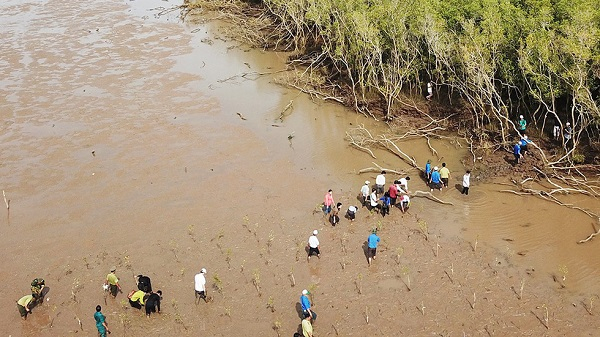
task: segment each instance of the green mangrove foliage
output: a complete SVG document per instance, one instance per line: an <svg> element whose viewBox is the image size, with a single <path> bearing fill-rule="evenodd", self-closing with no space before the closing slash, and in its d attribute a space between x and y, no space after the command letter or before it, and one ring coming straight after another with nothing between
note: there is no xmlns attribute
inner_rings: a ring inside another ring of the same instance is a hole
<svg viewBox="0 0 600 337"><path fill-rule="evenodd" d="M578 146L592 144L598 137L600 126L600 7L595 0L300 0L263 0L263 4L276 20L280 34L279 45L310 56L311 68L328 66L335 71L329 71L339 81L349 84L356 109L366 109L374 96L384 102L383 114L387 115L396 107L411 104L407 97L421 93L427 82L434 83L438 97L455 103L458 97L471 112L474 137L498 139L507 145L510 132L515 130L515 119L521 113L542 130L550 118L563 126L569 121L573 129L573 143L566 147L565 156L549 164L571 162Z"/></svg>

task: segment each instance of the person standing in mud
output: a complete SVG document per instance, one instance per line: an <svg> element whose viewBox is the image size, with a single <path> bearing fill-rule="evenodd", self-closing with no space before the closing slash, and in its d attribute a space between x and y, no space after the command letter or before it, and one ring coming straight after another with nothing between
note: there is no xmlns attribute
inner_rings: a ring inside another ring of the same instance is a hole
<svg viewBox="0 0 600 337"><path fill-rule="evenodd" d="M379 194L383 194L384 192L384 191L386 180L385 176L386 172L387 171L381 171L381 172L376 178L376 183L377 193Z"/></svg>
<svg viewBox="0 0 600 337"><path fill-rule="evenodd" d="M519 164L520 159L522 158L520 142L517 142L513 147L513 153L515 160L515 165Z"/></svg>
<svg viewBox="0 0 600 337"><path fill-rule="evenodd" d="M527 123L523 115L520 115L519 118L518 125L517 127L520 134L522 136L525 134L526 130Z"/></svg>
<svg viewBox="0 0 600 337"><path fill-rule="evenodd" d="M313 337L313 330L311 322L311 315L307 313L305 313L301 324L302 330L302 336L307 337Z"/></svg>
<svg viewBox="0 0 600 337"><path fill-rule="evenodd" d="M389 196L390 200L390 205L392 206L396 205L396 203L398 195L398 191L396 183L396 181L394 181L394 183L390 185L388 192L387 192Z"/></svg>
<svg viewBox="0 0 600 337"><path fill-rule="evenodd" d="M332 211L333 203L334 205L334 200L332 195L332 191L333 190L329 189L324 198L324 205L323 210L326 216L327 215Z"/></svg>
<svg viewBox="0 0 600 337"><path fill-rule="evenodd" d="M446 163L442 163L442 167L439 171L440 177L444 187L448 188L450 172L448 168L446 167Z"/></svg>
<svg viewBox="0 0 600 337"><path fill-rule="evenodd" d="M369 181L365 181L365 183L361 188L362 203L363 207L367 206L367 202L369 198L369 193L370 189L369 186L370 182Z"/></svg>
<svg viewBox="0 0 600 337"><path fill-rule="evenodd" d="M427 162L425 166L425 176L427 180L427 182L429 182L431 178L431 161L429 160L427 160Z"/></svg>
<svg viewBox="0 0 600 337"><path fill-rule="evenodd" d="M427 100L431 100L433 96L433 84L430 80L427 84L427 89L428 95L426 97Z"/></svg>
<svg viewBox="0 0 600 337"><path fill-rule="evenodd" d="M560 137L561 131L561 126L558 117L554 116L553 119L552 118L554 124L553 129L553 139L556 141L558 141Z"/></svg>
<svg viewBox="0 0 600 337"><path fill-rule="evenodd" d="M367 245L368 265L370 266L372 262L376 257L378 243L380 242L380 238L377 235L377 229L373 229L367 240Z"/></svg>
<svg viewBox="0 0 600 337"><path fill-rule="evenodd" d="M119 283L119 280L115 273L117 268L113 266L110 270L110 273L107 275L105 283L109 288L108 290L113 298L116 298L117 292L122 292L121 287Z"/></svg>
<svg viewBox="0 0 600 337"><path fill-rule="evenodd" d="M470 183L470 170L467 170L465 174L463 176L463 183L462 181L463 188L461 192L461 194L463 194L468 195L469 191Z"/></svg>
<svg viewBox="0 0 600 337"><path fill-rule="evenodd" d="M307 261L309 262L312 255L315 253L320 260L320 243L317 237L318 233L318 230L314 229L313 233L314 234L309 237L307 245L309 250L308 252Z"/></svg>
<svg viewBox="0 0 600 337"><path fill-rule="evenodd" d="M377 188L373 187L372 192L369 198L370 198L370 211L374 209L377 210L379 207L378 199L377 194Z"/></svg>
<svg viewBox="0 0 600 337"><path fill-rule="evenodd" d="M106 337L108 332L109 335L111 333L106 322L106 318L105 317L102 313L101 311L102 309L100 305L96 305L96 311L94 314L94 318L98 332L98 336L101 337Z"/></svg>
<svg viewBox="0 0 600 337"><path fill-rule="evenodd" d="M566 148L568 149L570 146L572 135L573 130L570 123L568 122L567 122L564 129L564 143Z"/></svg>
<svg viewBox="0 0 600 337"><path fill-rule="evenodd" d="M159 290L155 293L151 292L146 300L145 307L146 315L149 319L151 312L157 313L160 313L160 303L162 299L162 292L163 291Z"/></svg>
<svg viewBox="0 0 600 337"><path fill-rule="evenodd" d="M200 299L204 300L206 304L207 300L206 291L206 280L205 276L207 272L206 268L202 268L200 272L201 273L196 274L194 279L195 297L196 295L195 304L198 304Z"/></svg>
<svg viewBox="0 0 600 337"><path fill-rule="evenodd" d="M430 192L433 192L434 189L438 189L442 192L443 185L441 181L440 173L439 172L439 167L435 166L432 173L431 172L431 177L429 181L430 185Z"/></svg>
<svg viewBox="0 0 600 337"><path fill-rule="evenodd" d="M527 154L528 150L528 144L531 143L531 140L529 140L527 135L523 135L520 141L520 143L521 155L524 156Z"/></svg>
<svg viewBox="0 0 600 337"><path fill-rule="evenodd" d="M330 214L329 221L332 226L336 226L337 222L338 224L340 220L339 216L339 213L341 209L342 203L340 202L338 202L334 208L332 210Z"/></svg>
<svg viewBox="0 0 600 337"><path fill-rule="evenodd" d="M31 288L32 296L34 297L34 301L38 303L43 303L43 291L45 287L45 280L42 278L35 278L31 283Z"/></svg>
<svg viewBox="0 0 600 337"><path fill-rule="evenodd" d="M401 178L398 180L402 190L407 193L409 192L408 187L408 181L411 180L410 176L405 176L407 177Z"/></svg>
<svg viewBox="0 0 600 337"><path fill-rule="evenodd" d="M307 316L314 321L316 320L317 316L317 314L312 310L310 301L307 295L311 294L308 290L304 289L302 292L300 299L300 302L303 314L303 317L307 317Z"/></svg>
<svg viewBox="0 0 600 337"><path fill-rule="evenodd" d="M386 214L389 215L391 202L391 199L388 192L387 192L379 199L382 201L381 206L381 214L384 218Z"/></svg>
<svg viewBox="0 0 600 337"><path fill-rule="evenodd" d="M32 295L27 295L20 298L17 302L17 307L21 317L24 320L26 320L29 313L30 314L31 313L31 309L30 307L34 299Z"/></svg>

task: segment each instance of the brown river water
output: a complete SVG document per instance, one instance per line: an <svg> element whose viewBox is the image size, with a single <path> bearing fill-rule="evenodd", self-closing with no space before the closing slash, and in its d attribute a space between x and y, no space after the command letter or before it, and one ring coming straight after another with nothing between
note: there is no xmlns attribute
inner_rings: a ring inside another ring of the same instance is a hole
<svg viewBox="0 0 600 337"><path fill-rule="evenodd" d="M157 17L160 11L179 4L175 1L140 0L126 1L4 0L0 5L0 117L0 185L10 203L10 211L0 210L1 297L0 331L2 335L75 335L80 317L83 329L78 335L95 336L92 315L96 304L104 302L100 286L110 266L117 264L121 279L131 287L131 273L151 274L154 285L169 291L163 306L184 317L193 316L193 275L203 266L227 276L225 261L214 256L230 248L237 269L257 270L261 264L252 259L266 254L265 249L251 248L245 235L252 232L263 243L274 236L273 248L283 262L293 260L295 240L324 225L312 213L329 187L346 206L353 202L364 180L374 181L375 173L358 174L358 170L377 164L411 174L411 190L427 190L417 171L390 154L376 150L377 159L349 147L344 138L349 129L361 123L377 134L387 131L385 126L335 104L318 101L273 83L273 75L256 75L285 69L286 54L253 50L226 37L217 21L201 25L180 22L176 11ZM593 220L585 214L538 199L501 192L507 179L480 183L473 172L471 194L465 198L455 187L435 194L454 205L443 205L421 198L413 198L412 210L428 222L432 234L458 237L491 248L523 270L530 267L549 278L567 270L566 283L570 292L598 293L600 240L576 245L593 231ZM49 282L48 302L25 322L20 321L13 302L28 292L31 279L42 276ZM453 173L451 185L460 183L464 168L459 160L467 153L445 139L432 142ZM229 305L202 311L200 317L243 309L254 300L232 291ZM401 143L421 165L433 158L423 140ZM105 305L104 313L117 325L129 320L119 312L122 296ZM235 328L219 330L208 320L194 323L194 330L233 336ZM600 213L600 202L592 198L573 196L565 200ZM323 271L311 268L306 276L297 275L298 282L319 282ZM292 99L294 105L282 121L276 119ZM153 335L179 335L155 327Z"/></svg>

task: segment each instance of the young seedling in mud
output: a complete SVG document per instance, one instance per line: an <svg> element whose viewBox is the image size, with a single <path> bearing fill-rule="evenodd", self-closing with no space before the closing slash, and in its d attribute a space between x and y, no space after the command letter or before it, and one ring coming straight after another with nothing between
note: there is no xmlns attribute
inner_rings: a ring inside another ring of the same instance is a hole
<svg viewBox="0 0 600 337"><path fill-rule="evenodd" d="M89 263L87 259L87 257L83 257L83 260L85 267L86 265L86 269L89 269Z"/></svg>
<svg viewBox="0 0 600 337"><path fill-rule="evenodd" d="M562 280L563 282L566 281L566 276L568 272L568 269L566 265L560 265L558 268L559 271L562 275Z"/></svg>
<svg viewBox="0 0 600 337"><path fill-rule="evenodd" d="M544 303L541 307L545 309L544 318L545 325L546 329L549 329L549 313L548 308Z"/></svg>
<svg viewBox="0 0 600 337"><path fill-rule="evenodd" d="M421 307L419 308L423 316L425 315L425 310L426 306L425 308L424 303L422 300Z"/></svg>
<svg viewBox="0 0 600 337"><path fill-rule="evenodd" d="M250 221L248 216L245 216L244 215L243 220L244 221L242 225L250 234L252 234L252 230L250 229L249 224Z"/></svg>
<svg viewBox="0 0 600 337"><path fill-rule="evenodd" d="M365 313L366 323L369 324L369 315L368 306L366 306L365 309Z"/></svg>
<svg viewBox="0 0 600 337"><path fill-rule="evenodd" d="M271 310L272 313L275 312L274 302L274 298L271 296L270 295L266 304L266 307Z"/></svg>
<svg viewBox="0 0 600 337"><path fill-rule="evenodd" d="M357 289L358 293L361 294L362 294L362 281L363 277L362 273L359 273L355 282Z"/></svg>
<svg viewBox="0 0 600 337"><path fill-rule="evenodd" d="M377 229L380 233L383 229L383 224L381 220L378 220L377 227Z"/></svg>
<svg viewBox="0 0 600 337"><path fill-rule="evenodd" d="M244 260L243 260L241 265L240 266L240 273L243 273L245 269L244 266L244 265L246 261Z"/></svg>
<svg viewBox="0 0 600 337"><path fill-rule="evenodd" d="M271 252L271 250L273 242L275 237L273 231L271 230L269 234L269 236L267 242L267 248L269 255Z"/></svg>
<svg viewBox="0 0 600 337"><path fill-rule="evenodd" d="M128 314L126 313L121 313L123 314L119 314L119 316L121 323L123 327L124 334L122 335L126 336L128 335L127 331L131 324L131 320Z"/></svg>
<svg viewBox="0 0 600 337"><path fill-rule="evenodd" d="M225 255L225 259L228 265L228 270L231 270L231 266L232 250L228 248L226 251Z"/></svg>
<svg viewBox="0 0 600 337"><path fill-rule="evenodd" d="M347 264L346 258L344 257L342 257L342 261L341 259L340 263L342 270L345 270L345 268Z"/></svg>
<svg viewBox="0 0 600 337"><path fill-rule="evenodd" d="M401 262L401 256L402 256L404 252L404 248L402 247L400 247L396 249L396 261L399 266Z"/></svg>
<svg viewBox="0 0 600 337"><path fill-rule="evenodd" d="M345 232L340 240L342 248L342 252L345 254L347 253L346 242L347 244L348 238L348 233Z"/></svg>
<svg viewBox="0 0 600 337"><path fill-rule="evenodd" d="M179 259L177 253L178 246L176 242L173 240L171 240L169 244L171 252L173 253L177 262L179 262ZM126 258L128 259L128 255Z"/></svg>
<svg viewBox="0 0 600 337"><path fill-rule="evenodd" d="M256 289L259 296L259 297L262 295L260 289L260 273L258 269L256 269L253 271L253 275L252 282Z"/></svg>
<svg viewBox="0 0 600 337"><path fill-rule="evenodd" d="M222 294L223 292L223 283L218 274L214 272L213 277L213 285L216 290L220 293Z"/></svg>
<svg viewBox="0 0 600 337"><path fill-rule="evenodd" d="M194 225L192 224L191 223L188 227L188 234L194 243L195 241L196 243L196 239L194 233Z"/></svg>
<svg viewBox="0 0 600 337"><path fill-rule="evenodd" d="M410 273L410 268L409 270L408 266L402 266L401 271L402 275L407 277L407 281L405 284L407 287L408 291L411 291Z"/></svg>
<svg viewBox="0 0 600 337"><path fill-rule="evenodd" d="M295 276L294 278L294 273L293 273L294 271L293 266L290 270L289 275L291 283L292 288L293 287L296 285Z"/></svg>
<svg viewBox="0 0 600 337"><path fill-rule="evenodd" d="M525 279L523 278L521 281L519 295L519 299L520 301L523 297L523 291L525 283Z"/></svg>
<svg viewBox="0 0 600 337"><path fill-rule="evenodd" d="M182 278L185 274L185 268L181 268L180 273L180 275Z"/></svg>
<svg viewBox="0 0 600 337"><path fill-rule="evenodd" d="M280 320L279 319L274 322L272 327L275 332L276 332L278 337L282 336L281 335L281 332L282 324Z"/></svg>
<svg viewBox="0 0 600 337"><path fill-rule="evenodd" d="M296 238L295 237L296 253L296 261L299 261L300 259L301 254L304 249L305 245L300 239Z"/></svg>
<svg viewBox="0 0 600 337"><path fill-rule="evenodd" d="M225 314L226 316L231 318L231 308L227 307L224 308Z"/></svg>
<svg viewBox="0 0 600 337"><path fill-rule="evenodd" d="M469 303L472 309L476 308L475 307L476 299L476 294L477 293L473 292L473 300L471 303L469 300Z"/></svg>
<svg viewBox="0 0 600 337"><path fill-rule="evenodd" d="M254 235L257 242L258 243L260 243L260 239L258 235L259 224L258 222L254 224L253 235Z"/></svg>
<svg viewBox="0 0 600 337"><path fill-rule="evenodd" d="M3 196L4 200L7 210L11 209L10 208L10 200L7 200L6 195L4 190L1 192L3 192Z"/></svg>
<svg viewBox="0 0 600 337"><path fill-rule="evenodd" d="M437 236L436 249L435 257L438 257L439 255L439 249L441 246L439 244L439 236Z"/></svg>
<svg viewBox="0 0 600 337"><path fill-rule="evenodd" d="M428 229L428 225L426 221L421 219L418 222L419 227L422 234L425 238L426 241L428 241L428 234L429 236Z"/></svg>
<svg viewBox="0 0 600 337"><path fill-rule="evenodd" d="M477 248L478 241L479 235L476 235L476 237L473 248L473 251L476 252Z"/></svg>

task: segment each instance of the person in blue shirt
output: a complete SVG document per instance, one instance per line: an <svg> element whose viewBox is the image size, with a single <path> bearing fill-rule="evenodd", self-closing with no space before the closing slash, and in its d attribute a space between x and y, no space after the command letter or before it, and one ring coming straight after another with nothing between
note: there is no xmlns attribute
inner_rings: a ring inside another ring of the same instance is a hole
<svg viewBox="0 0 600 337"><path fill-rule="evenodd" d="M520 163L519 162L520 158L522 158L521 149L521 144L522 143L518 142L514 145L513 149L513 153L515 158L515 165Z"/></svg>
<svg viewBox="0 0 600 337"><path fill-rule="evenodd" d="M431 164L430 160L427 160L427 162L425 166L425 176L428 181L430 180L431 176Z"/></svg>
<svg viewBox="0 0 600 337"><path fill-rule="evenodd" d="M311 309L311 305L310 301L306 295L310 294L308 290L304 289L300 298L300 303L302 308L303 314L304 315L308 314L312 318L313 322L317 319L317 314Z"/></svg>
<svg viewBox="0 0 600 337"><path fill-rule="evenodd" d="M391 199L389 193L390 192L385 192L385 193L379 200L383 201L382 202L381 207L381 213L384 218L387 213L389 216L389 212L391 203Z"/></svg>
<svg viewBox="0 0 600 337"><path fill-rule="evenodd" d="M376 256L376 252L379 241L380 243L380 239L377 235L377 229L373 229L371 234L369 236L367 242L368 240L368 264L370 267L372 260L374 260Z"/></svg>
<svg viewBox="0 0 600 337"><path fill-rule="evenodd" d="M529 140L527 135L523 135L519 143L520 143L520 151L522 156L524 156L526 155L528 151L528 147L527 145L533 141Z"/></svg>
<svg viewBox="0 0 600 337"><path fill-rule="evenodd" d="M109 331L105 318L101 311L102 307L99 305L96 306L96 311L94 315L94 320L95 318L96 325L98 332L99 337L106 337L108 332L109 333L110 333L110 329Z"/></svg>
<svg viewBox="0 0 600 337"><path fill-rule="evenodd" d="M435 166L432 173L431 172L431 177L429 181L430 185L431 193L435 189L440 189L438 190L442 191L443 186L441 182L441 177L439 171L439 167Z"/></svg>

